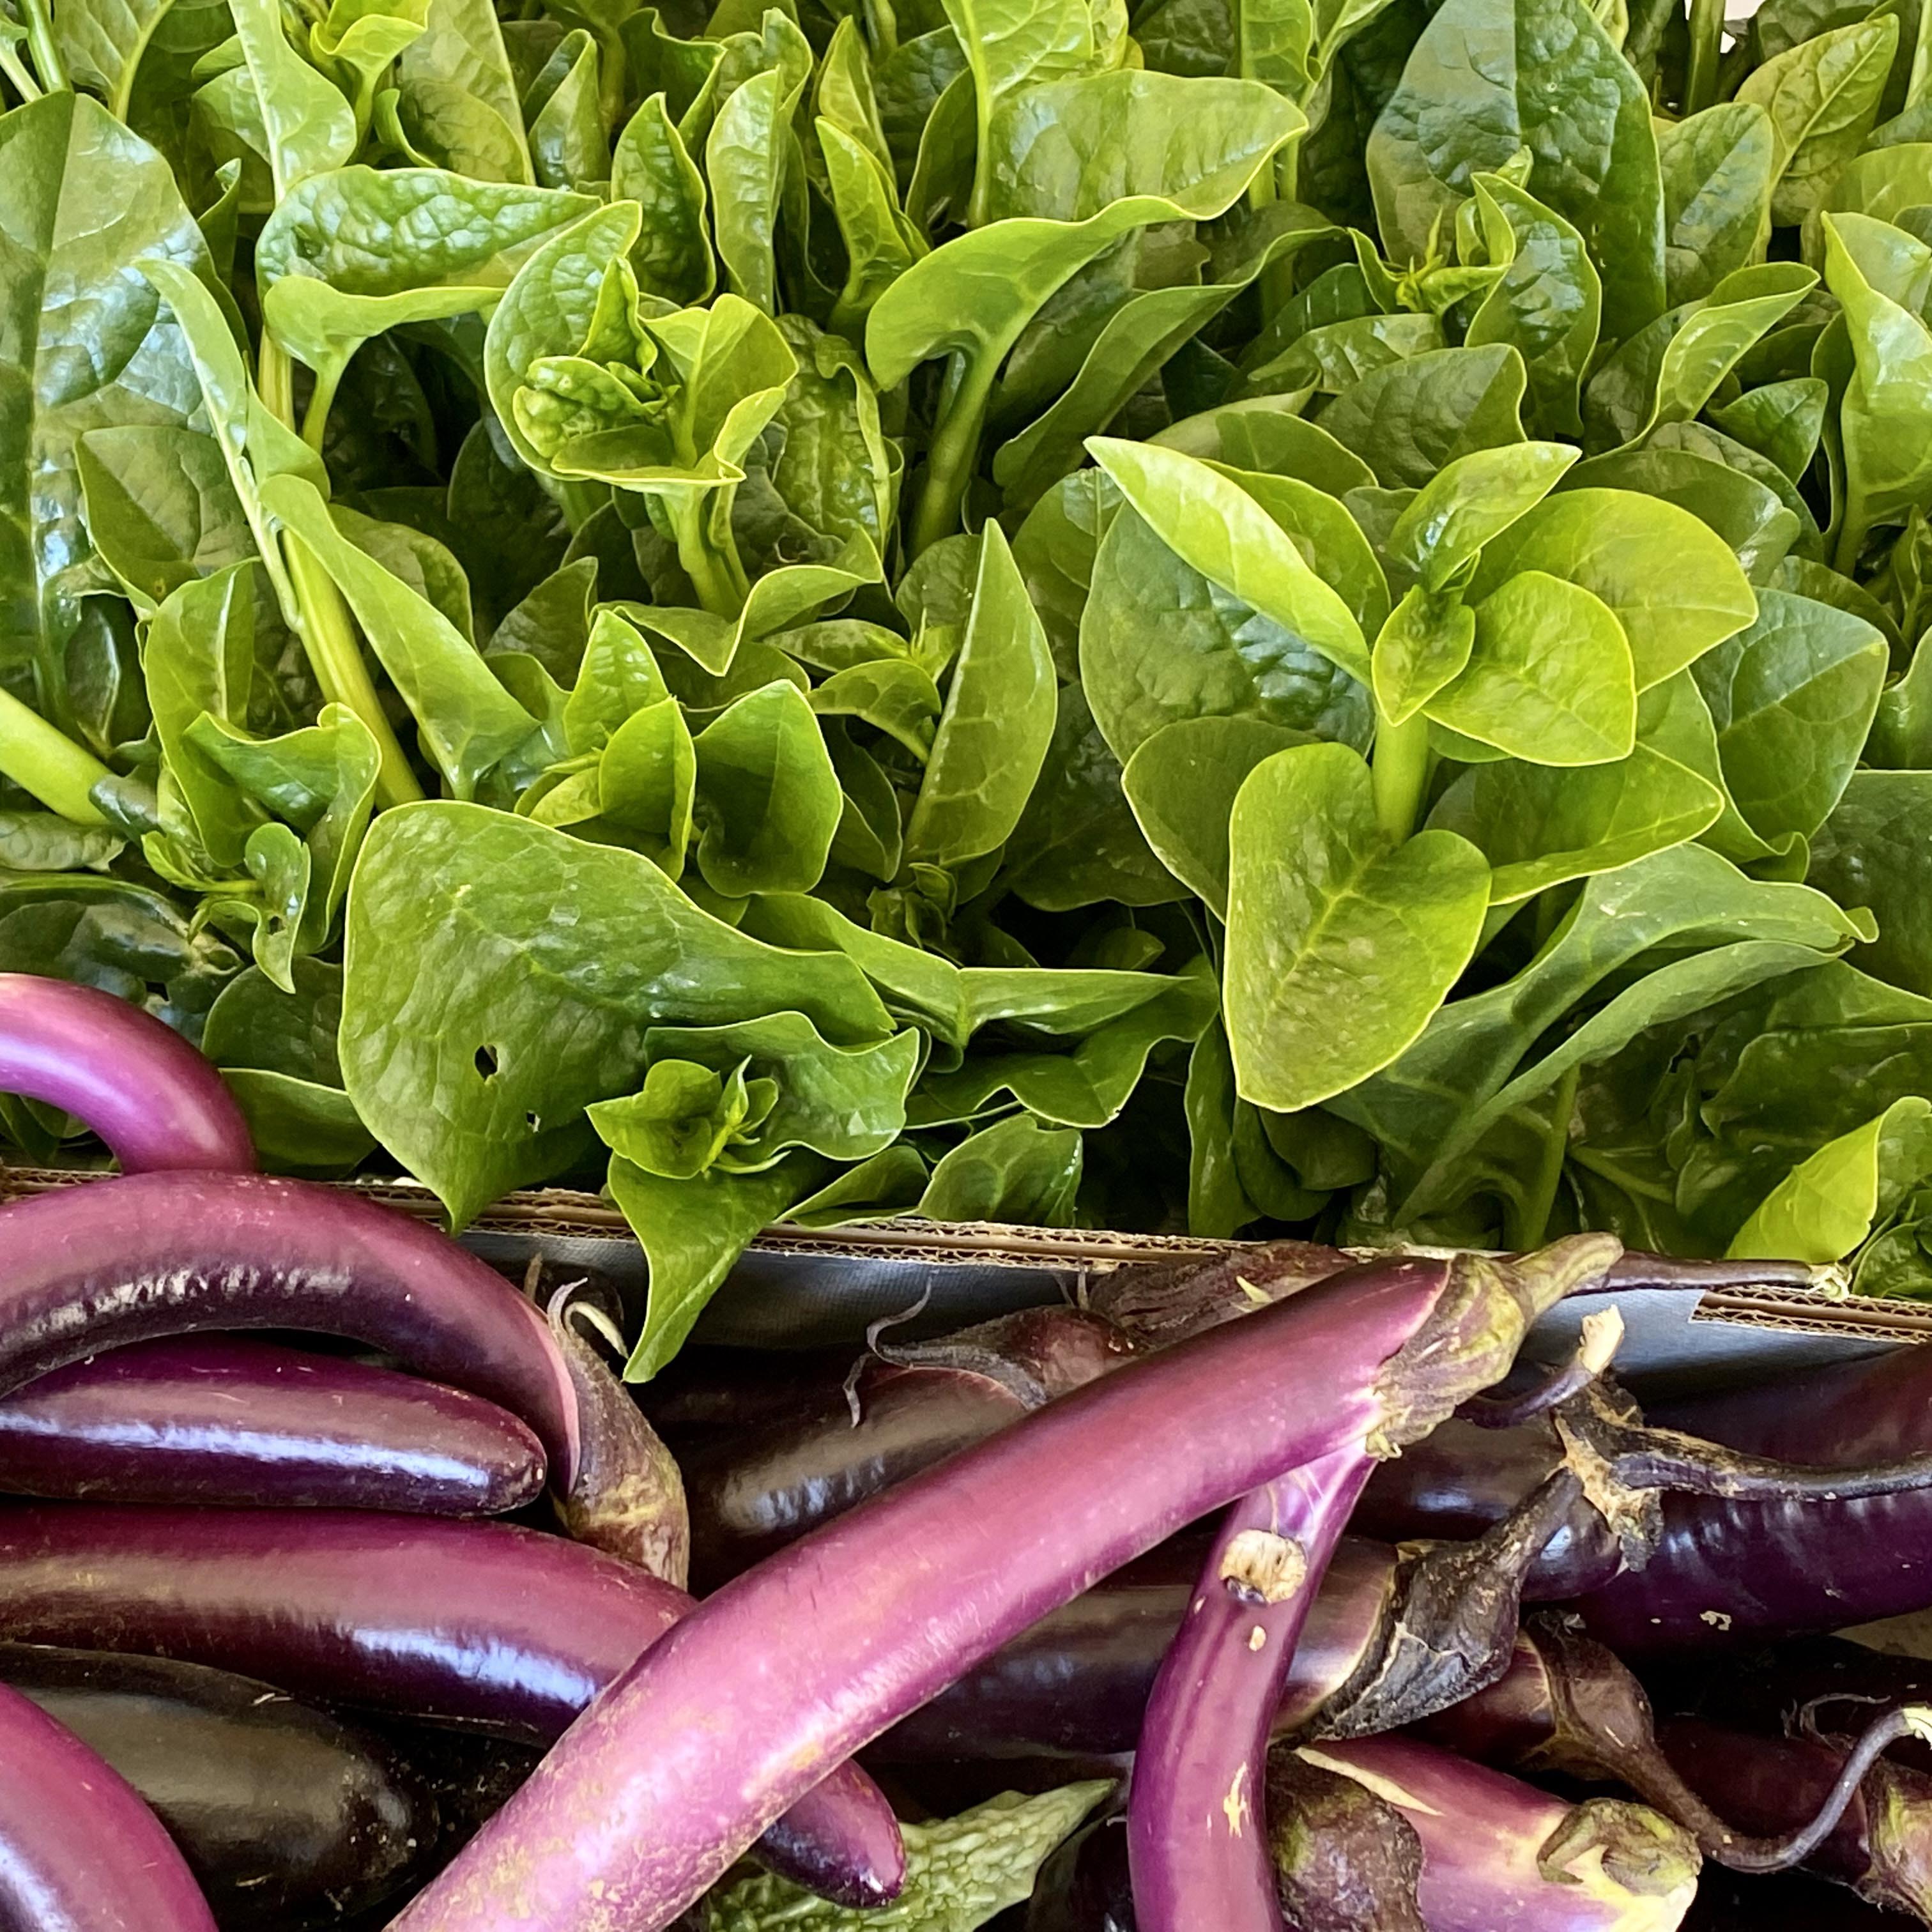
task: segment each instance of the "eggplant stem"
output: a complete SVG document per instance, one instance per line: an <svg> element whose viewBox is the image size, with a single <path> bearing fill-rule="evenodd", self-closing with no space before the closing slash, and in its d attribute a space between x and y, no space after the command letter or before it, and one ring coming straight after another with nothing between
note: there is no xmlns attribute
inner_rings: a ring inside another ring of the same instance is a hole
<svg viewBox="0 0 1932 1932"><path fill-rule="evenodd" d="M1581 1393L1606 1371L1625 1332L1621 1311L1614 1305L1583 1318L1579 1344L1568 1360L1550 1370L1544 1382L1513 1397L1479 1396L1464 1405L1460 1413L1482 1426L1492 1429L1513 1428L1534 1420Z"/></svg>

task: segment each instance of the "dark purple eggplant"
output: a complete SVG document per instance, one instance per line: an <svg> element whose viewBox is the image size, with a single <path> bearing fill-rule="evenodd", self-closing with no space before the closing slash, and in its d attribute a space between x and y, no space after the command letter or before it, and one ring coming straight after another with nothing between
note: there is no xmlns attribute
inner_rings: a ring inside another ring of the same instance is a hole
<svg viewBox="0 0 1932 1932"><path fill-rule="evenodd" d="M77 1118L106 1143L126 1174L173 1169L251 1173L257 1166L254 1148L242 1111L212 1063L164 1023L127 1001L93 988L38 976L0 973L0 1091L42 1101Z"/></svg>
<svg viewBox="0 0 1932 1932"><path fill-rule="evenodd" d="M218 1932L215 1922L182 1855L158 1820L129 1785L97 1754L25 1695L0 1684L0 1924L11 1932Z"/></svg>
<svg viewBox="0 0 1932 1932"><path fill-rule="evenodd" d="M108 1179L17 1201L0 1210L0 1241L8 1264L0 1280L0 1393L117 1345L206 1329L304 1329L349 1336L388 1352L412 1370L495 1400L529 1424L544 1444L551 1480L566 1490L575 1476L578 1438L577 1400L568 1368L543 1316L511 1283L434 1228L341 1189L251 1174L178 1172Z"/></svg>
<svg viewBox="0 0 1932 1932"><path fill-rule="evenodd" d="M89 1652L0 1644L0 1682L26 1696L94 1751L139 1794L172 1835L225 1932L302 1932L336 1924L394 1895L438 1844L436 1809L389 1749L258 1681L196 1665Z"/></svg>
<svg viewBox="0 0 1932 1932"><path fill-rule="evenodd" d="M176 1509L69 1504L0 1505L0 1629L16 1640L158 1655L240 1671L302 1696L493 1730L546 1744L558 1738L600 1691L687 1613L692 1599L640 1569L562 1538L510 1526L358 1512ZM863 1904L893 1896L902 1875L902 1852L889 1808L862 1774L844 1766L794 1808L787 1834L768 1847L775 1866Z"/></svg>
<svg viewBox="0 0 1932 1932"><path fill-rule="evenodd" d="M1789 1829L1818 1810L1844 1769L1850 1747L1838 1739L1766 1737L1694 1719L1676 1719L1659 1727L1659 1742L1672 1765L1712 1808L1747 1831L1766 1836ZM1932 1778L1882 1758L1865 1774L1859 1793L1808 1862L1810 1870L1850 1886L1869 1903L1932 1921Z"/></svg>
<svg viewBox="0 0 1932 1932"><path fill-rule="evenodd" d="M1294 1816L1269 1820L1283 1890L1305 1932L1663 1932L1679 1926L1696 1894L1700 1857L1689 1835L1647 1807L1598 1798L1574 1806L1522 1782L1410 1738L1390 1736L1301 1748L1304 1762L1355 1780L1400 1814L1420 1844L1420 1868L1407 1896L1399 1839L1383 1838L1390 1851L1369 1888L1360 1887L1361 1858L1336 1859L1322 1831L1297 1828ZM1356 1846L1373 1841L1358 1826L1349 1842Z"/></svg>
<svg viewBox="0 0 1932 1932"><path fill-rule="evenodd" d="M1190 1932L1210 1924L1225 1932L1282 1932L1274 1881L1258 1817L1270 1731L1300 1638L1352 1508L1372 1466L1362 1444L1352 1444L1266 1484L1232 1508L1211 1544L1196 1592L1154 1683L1138 1743L1128 1808L1130 1854L1137 1918L1143 1932Z"/></svg>
<svg viewBox="0 0 1932 1932"><path fill-rule="evenodd" d="M1137 1932L1124 1818L1112 1816L1090 1824L1060 1846L1042 1866L1024 1916L1024 1932Z"/></svg>
<svg viewBox="0 0 1932 1932"><path fill-rule="evenodd" d="M929 1344L886 1345L843 1380L828 1376L813 1393L746 1425L697 1442L681 1458L692 1520L693 1577L700 1592L712 1590L817 1526L998 1430L1127 1360L1132 1346L1112 1324L1070 1307L1024 1310Z"/></svg>
<svg viewBox="0 0 1932 1932"><path fill-rule="evenodd" d="M1110 1373L809 1534L702 1603L601 1698L513 1799L397 1921L397 1932L506 1932L505 1900L514 1899L520 1932L581 1932L611 1923L614 1888L626 1916L646 1926L668 1924L698 1898L778 1814L826 1773L1022 1630L1186 1524L1288 1470L1356 1443L1391 1454L1505 1372L1529 1321L1616 1258L1615 1240L1584 1235L1511 1264L1468 1257L1389 1261L1335 1279L1249 1321Z"/></svg>
<svg viewBox="0 0 1932 1932"><path fill-rule="evenodd" d="M305 1353L251 1338L203 1334L130 1345L44 1376L0 1401L0 1492L51 1498L134 1502L386 1509L448 1515L498 1515L521 1508L542 1492L546 1465L542 1447L526 1425L478 1396L345 1358Z"/></svg>
<svg viewBox="0 0 1932 1932"><path fill-rule="evenodd" d="M1768 1835L1756 1835L1715 1812L1683 1778L1658 1742L1652 1706L1640 1683L1612 1652L1553 1618L1544 1618L1520 1634L1510 1669L1492 1685L1417 1726L1419 1734L1462 1755L1499 1767L1618 1783L1693 1834L1703 1855L1736 1870L1767 1873L1786 1870L1812 1857L1857 1798L1862 1779L1892 1743L1926 1735L1928 1714L1922 1709L1894 1710L1874 1720L1869 1708L1859 1714L1861 1736L1814 1814L1796 1813L1786 1826Z"/></svg>

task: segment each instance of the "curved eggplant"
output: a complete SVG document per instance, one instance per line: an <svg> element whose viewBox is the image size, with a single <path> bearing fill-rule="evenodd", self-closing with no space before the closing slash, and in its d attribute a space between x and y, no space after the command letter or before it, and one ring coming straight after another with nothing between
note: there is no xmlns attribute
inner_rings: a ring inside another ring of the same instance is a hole
<svg viewBox="0 0 1932 1932"><path fill-rule="evenodd" d="M40 976L0 973L0 1090L46 1102L78 1118L110 1147L125 1174L176 1169L252 1173L257 1165L254 1144L241 1108L214 1066L189 1042L158 1019L128 1001L96 988Z"/></svg>
<svg viewBox="0 0 1932 1932"><path fill-rule="evenodd" d="M0 1925L10 1932L217 1932L216 1923L184 1859L162 1826L128 1783L76 1737L20 1692L0 1688Z"/></svg>
<svg viewBox="0 0 1932 1932"><path fill-rule="evenodd" d="M692 1598L638 1568L560 1538L512 1526L359 1512L178 1509L56 1503L0 1506L0 1630L21 1641L136 1652L230 1668L305 1696L492 1730L541 1743L554 1742L602 1690L692 1609ZM904 1873L896 1822L871 1781L844 1765L793 1807L785 1835L768 1847L774 1867L860 1904L894 1896Z"/></svg>
<svg viewBox="0 0 1932 1932"><path fill-rule="evenodd" d="M386 1350L411 1370L498 1402L530 1425L545 1446L552 1481L566 1490L575 1477L579 1435L577 1400L568 1368L542 1316L509 1282L435 1229L352 1193L298 1180L234 1174L148 1174L102 1180L18 1201L0 1210L0 1238L8 1264L0 1279L0 1393L116 1345L206 1329L305 1329L345 1336Z"/></svg>
<svg viewBox="0 0 1932 1932"><path fill-rule="evenodd" d="M0 1682L26 1696L94 1751L139 1794L172 1835L225 1932L308 1932L374 1906L398 1890L437 1840L436 1812L388 1750L260 1682L196 1664L8 1643L0 1646Z"/></svg>
<svg viewBox="0 0 1932 1932"><path fill-rule="evenodd" d="M129 1502L382 1509L445 1515L495 1515L518 1509L542 1492L546 1464L542 1445L525 1424L483 1397L350 1360L303 1352L250 1338L208 1334L134 1344L49 1373L0 1400L0 1492L46 1498Z"/></svg>

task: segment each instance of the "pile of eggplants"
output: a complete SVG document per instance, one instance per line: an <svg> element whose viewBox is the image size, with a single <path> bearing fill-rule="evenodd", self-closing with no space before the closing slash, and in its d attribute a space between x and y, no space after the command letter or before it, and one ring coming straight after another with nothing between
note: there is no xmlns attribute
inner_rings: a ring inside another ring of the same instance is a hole
<svg viewBox="0 0 1932 1932"><path fill-rule="evenodd" d="M0 974L0 1085L92 1126L122 1172L0 1207L0 1932L726 1932L798 1922L843 1932L878 1922L1048 1932L1670 1932L1672 1928L1932 1921L1932 1664L1913 1659L1910 1624L1858 1644L1830 1634L1932 1609L1932 1355L1905 1351L1646 1414L1616 1381L1618 1288L1778 1276L1778 1264L1675 1263L1582 1234L1524 1256L1351 1254L1296 1242L1115 1274L1067 1306L1028 1309L946 1336L784 1359L699 1350L636 1392L604 1366L610 1312L572 1280L509 1282L436 1230L346 1191L262 1176L220 1077L159 1022L88 988ZM1100 1774L1115 1794L1074 1834L1034 1848L1018 1892L972 1866L994 1834L902 1830L885 1790L914 1819ZM1575 1352L1554 1364L1519 1359L1534 1320L1568 1295L1588 1297Z"/></svg>

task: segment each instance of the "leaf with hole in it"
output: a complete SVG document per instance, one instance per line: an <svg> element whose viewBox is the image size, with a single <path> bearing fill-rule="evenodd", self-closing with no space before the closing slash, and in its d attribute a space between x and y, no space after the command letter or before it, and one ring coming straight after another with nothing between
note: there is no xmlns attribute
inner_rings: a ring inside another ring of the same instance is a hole
<svg viewBox="0 0 1932 1932"><path fill-rule="evenodd" d="M1275 1111L1290 1112L1340 1094L1396 1058L1422 1031L1475 952L1490 899L1490 868L1478 849L1455 833L1428 830L1401 844L1391 842L1377 824L1368 766L1346 747L1316 745L1279 752L1255 770L1238 794L1229 828L1230 867L1224 995L1228 1028L1240 1096Z"/></svg>

